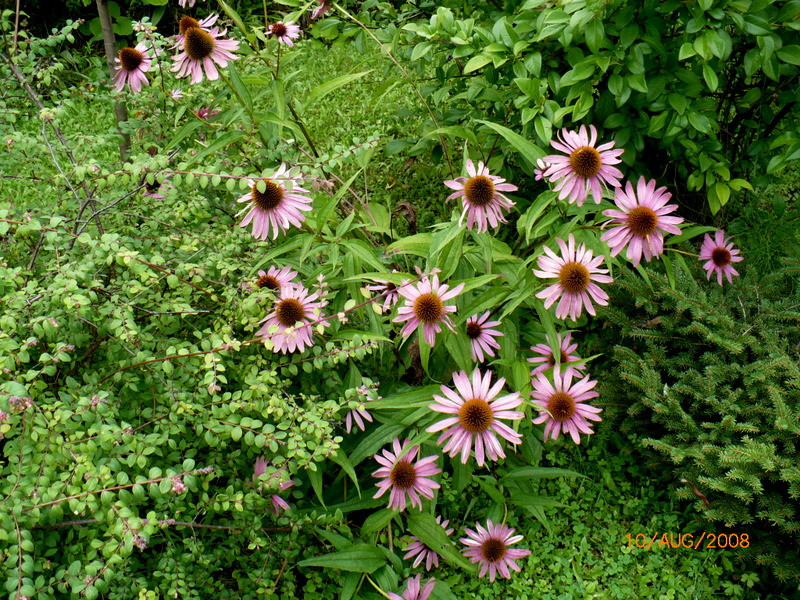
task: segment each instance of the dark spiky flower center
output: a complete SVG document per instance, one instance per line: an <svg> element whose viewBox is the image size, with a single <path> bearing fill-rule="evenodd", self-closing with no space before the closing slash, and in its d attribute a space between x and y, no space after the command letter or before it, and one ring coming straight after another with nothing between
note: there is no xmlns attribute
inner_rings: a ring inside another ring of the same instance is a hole
<svg viewBox="0 0 800 600"><path fill-rule="evenodd" d="M467 336L471 339L475 339L479 337L482 331L481 325L477 322L468 322L466 329Z"/></svg>
<svg viewBox="0 0 800 600"><path fill-rule="evenodd" d="M561 422L569 420L576 413L576 404L571 395L563 392L556 392L547 402L547 408L554 420Z"/></svg>
<svg viewBox="0 0 800 600"><path fill-rule="evenodd" d="M444 315L444 304L437 294L430 293L427 293L419 295L414 302L413 309L415 315L420 322L427 324L435 323L440 320Z"/></svg>
<svg viewBox="0 0 800 600"><path fill-rule="evenodd" d="M184 48L187 55L194 60L202 60L210 56L215 46L215 42L212 36L207 32L197 27L191 27L184 33Z"/></svg>
<svg viewBox="0 0 800 600"><path fill-rule="evenodd" d="M650 208L641 206L632 209L628 215L627 224L633 234L642 237L646 237L652 234L657 230L658 220L658 215Z"/></svg>
<svg viewBox="0 0 800 600"><path fill-rule="evenodd" d="M471 433L481 433L487 430L493 422L494 418L493 410L485 400L478 398L473 398L462 405L458 414L459 421L462 427Z"/></svg>
<svg viewBox="0 0 800 600"><path fill-rule="evenodd" d="M121 68L129 72L136 70L141 65L144 60L144 54L135 48L126 47L119 51L119 57Z"/></svg>
<svg viewBox="0 0 800 600"><path fill-rule="evenodd" d="M259 191L257 183L253 185L251 195L253 201L257 207L265 211L274 209L282 203L284 196L284 189L280 185L273 182L268 179L264 179L265 188L263 192Z"/></svg>
<svg viewBox="0 0 800 600"><path fill-rule="evenodd" d="M179 30L181 35L185 35L187 30L191 28L200 28L200 23L192 17L188 16L184 16L180 19L179 26Z"/></svg>
<svg viewBox="0 0 800 600"><path fill-rule="evenodd" d="M711 258L714 264L719 267L723 267L727 265L731 262L732 255L726 248L718 247L713 250L712 253Z"/></svg>
<svg viewBox="0 0 800 600"><path fill-rule="evenodd" d="M481 207L489 205L492 201L494 196L495 190L494 184L490 178L482 175L478 175L471 178L465 183L464 190L465 197L471 205Z"/></svg>
<svg viewBox="0 0 800 600"><path fill-rule="evenodd" d="M569 362L569 358L567 354L562 349L560 352L560 364L565 364ZM548 358L547 363L550 367L555 366L555 358L552 354Z"/></svg>
<svg viewBox="0 0 800 600"><path fill-rule="evenodd" d="M493 563L500 561L505 557L507 550L505 543L499 539L495 538L489 538L481 545L480 550L482 558L488 562Z"/></svg>
<svg viewBox="0 0 800 600"><path fill-rule="evenodd" d="M278 279L271 275L264 275L260 276L256 282L256 286L261 289L265 287L272 290L277 290L281 287Z"/></svg>
<svg viewBox="0 0 800 600"><path fill-rule="evenodd" d="M417 477L416 471L413 465L409 462L405 460L401 460L395 464L390 473L389 478L394 487L401 489L406 489L410 488L415 484Z"/></svg>
<svg viewBox="0 0 800 600"><path fill-rule="evenodd" d="M279 302L276 309L276 315L278 322L287 327L294 326L297 322L303 319L305 315L305 310L302 304L296 299L290 297Z"/></svg>
<svg viewBox="0 0 800 600"><path fill-rule="evenodd" d="M590 146L581 146L574 150L570 155L570 165L575 173L580 177L589 178L596 176L599 172L602 165L600 153L594 148Z"/></svg>
<svg viewBox="0 0 800 600"><path fill-rule="evenodd" d="M287 27L282 23L276 23L271 26L271 31L275 36L280 37L285 36L288 32Z"/></svg>
<svg viewBox="0 0 800 600"><path fill-rule="evenodd" d="M575 294L584 292L587 288L590 281L590 276L588 268L580 262L569 262L562 267L559 274L559 279L562 286L566 292Z"/></svg>

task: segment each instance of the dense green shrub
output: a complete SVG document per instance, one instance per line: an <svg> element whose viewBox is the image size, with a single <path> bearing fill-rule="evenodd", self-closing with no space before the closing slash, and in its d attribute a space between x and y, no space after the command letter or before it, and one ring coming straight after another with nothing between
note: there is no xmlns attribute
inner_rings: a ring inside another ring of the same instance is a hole
<svg viewBox="0 0 800 600"><path fill-rule="evenodd" d="M796 296L785 296L799 270L779 270L762 280L751 272L730 289L711 288L676 268L673 280L646 268L647 281L630 274L621 279L610 308L603 314L622 334L622 340L614 349L614 367L603 393L609 402L625 406L619 420L622 429L644 451L661 453L670 463L671 480L681 498L693 500L706 519L734 532L750 533L751 546L740 553L768 565L780 579L800 579L797 524L800 517L800 448L797 441L800 430L800 316Z"/></svg>
<svg viewBox="0 0 800 600"><path fill-rule="evenodd" d="M411 154L433 149L439 142L435 130L457 139L465 138L501 163L496 131L479 122L486 120L501 124L547 148L555 130L578 121L592 122L627 150L622 159L632 168L680 191L679 202L697 211L704 209L698 193L703 190L712 214L717 212L746 181L765 171L769 175L800 158L800 134L796 117L800 85L799 1L703 0L698 2L618 0L531 0L500 5L485 3L466 7L454 2L439 8L429 19L404 24L390 39L396 44L409 44L408 56L420 75L428 79L422 90L434 109L438 122L430 122L426 138L407 142ZM529 174L535 165L522 163Z"/></svg>

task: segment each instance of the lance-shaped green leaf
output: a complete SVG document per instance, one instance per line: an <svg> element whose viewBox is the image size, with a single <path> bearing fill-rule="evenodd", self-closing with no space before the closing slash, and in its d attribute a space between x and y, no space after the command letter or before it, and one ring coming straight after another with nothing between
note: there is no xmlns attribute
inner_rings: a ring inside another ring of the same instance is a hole
<svg viewBox="0 0 800 600"><path fill-rule="evenodd" d="M452 544L453 540L448 537L443 527L435 521L434 516L428 513L415 513L408 516L408 530L429 548L438 554L446 561L474 573L475 568Z"/></svg>
<svg viewBox="0 0 800 600"><path fill-rule="evenodd" d="M308 567L319 567L329 569L339 569L352 572L365 573L372 573L386 563L385 555L379 548L366 544L359 544L345 550L300 561L297 566Z"/></svg>

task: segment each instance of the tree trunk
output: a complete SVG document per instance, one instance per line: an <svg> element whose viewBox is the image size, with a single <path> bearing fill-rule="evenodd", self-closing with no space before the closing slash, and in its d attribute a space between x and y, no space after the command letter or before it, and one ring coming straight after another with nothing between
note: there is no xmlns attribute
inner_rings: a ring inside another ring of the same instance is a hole
<svg viewBox="0 0 800 600"><path fill-rule="evenodd" d="M108 8L107 0L96 0L97 9L102 29L106 57L110 75L113 78L115 71L115 59L117 55L117 50L112 20ZM122 138L119 145L121 161L125 161L130 145L130 137L128 133L123 133L120 124L127 121L128 117L126 105L122 100L115 102L115 111L118 129Z"/></svg>

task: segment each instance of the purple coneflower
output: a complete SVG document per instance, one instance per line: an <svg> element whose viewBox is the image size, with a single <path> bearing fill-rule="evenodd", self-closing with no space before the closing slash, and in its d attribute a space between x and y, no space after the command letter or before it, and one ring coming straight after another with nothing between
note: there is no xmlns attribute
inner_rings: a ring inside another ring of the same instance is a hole
<svg viewBox="0 0 800 600"><path fill-rule="evenodd" d="M396 304L399 299L399 295L397 289L397 285L388 281L380 279L373 280L379 283L376 285L367 286L368 290L384 294L382 304L381 304L383 312L387 312ZM391 273L397 273L397 269L393 269Z"/></svg>
<svg viewBox="0 0 800 600"><path fill-rule="evenodd" d="M289 504L277 494L271 494L272 512L277 515L281 509L285 511L291 510ZM260 457L255 461L253 479L257 481L260 475L264 474L269 463L265 458ZM278 484L280 491L284 491L294 486L294 481L290 480ZM273 477L281 471L279 470ZM259 485L259 490L261 489Z"/></svg>
<svg viewBox="0 0 800 600"><path fill-rule="evenodd" d="M143 196L161 200L165 199L164 193L166 193L168 189L174 189L170 182L171 174L167 174L160 182L157 178L153 183L145 183Z"/></svg>
<svg viewBox="0 0 800 600"><path fill-rule="evenodd" d="M382 466L371 475L383 480L375 485L380 489L372 498L377 498L383 495L387 490L391 490L390 495L389 508L400 511L405 510L407 499L412 506L422 509L421 496L432 500L434 494L433 490L438 489L440 485L428 477L442 472L435 463L439 456L429 456L413 462L419 450L419 445L406 449L411 440L406 439L401 447L399 439L395 438L392 443L393 453L387 449L382 450L382 454L374 455L375 460Z"/></svg>
<svg viewBox="0 0 800 600"><path fill-rule="evenodd" d="M278 267L272 266L267 271L259 270L258 273L259 277L254 283L255 287L260 289L267 288L274 291L278 291L285 287L293 285L293 280L297 277L298 273L287 266L282 269L278 269Z"/></svg>
<svg viewBox="0 0 800 600"><path fill-rule="evenodd" d="M411 535L411 542L403 549L406 553L402 558L409 559L416 556L413 565L414 569L424 561L426 570L439 566L439 555L416 537ZM446 535L451 536L454 532L454 528L448 528L449 520L442 521L441 516L436 516L436 523L440 524L445 530Z"/></svg>
<svg viewBox="0 0 800 600"><path fill-rule="evenodd" d="M585 370L585 365L572 365L568 364L582 359L574 353L577 349L577 343L572 343L571 333L567 333L565 336L557 335L560 352L559 361L562 367L574 372L573 374L577 376L577 372ZM556 363L553 351L548 344L538 344L530 348L533 352L540 355L526 359L533 364L539 365L531 371L530 375L533 377L555 366Z"/></svg>
<svg viewBox="0 0 800 600"><path fill-rule="evenodd" d="M501 378L490 388L492 373L488 371L482 378L479 369L474 369L471 382L466 372L462 371L452 374L457 393L442 384L441 389L445 396L433 395L436 403L429 405L430 410L453 415L427 428L426 432L444 431L436 443L441 444L447 440L442 451L454 457L460 452L462 463L466 464L472 449L474 439L475 455L478 466L483 466L486 456L494 461L506 457L498 439L498 434L512 444L520 444L522 436L500 420L518 420L524 418L524 413L510 410L519 406L523 401L520 394L516 392L497 398L505 383L505 379Z"/></svg>
<svg viewBox="0 0 800 600"><path fill-rule="evenodd" d="M558 141L551 141L551 146L567 155L548 155L543 159L549 165L542 175L552 182L558 182L553 190L559 192L559 199L570 198L570 202L582 206L588 196L590 189L596 205L601 203L603 194L602 187L619 187L622 174L616 167L610 166L621 162L618 157L623 153L623 149L612 150L614 141L595 147L597 132L594 126L590 125L588 135L585 124L578 131L570 131L565 128L558 135Z"/></svg>
<svg viewBox="0 0 800 600"><path fill-rule="evenodd" d="M176 78L181 78L191 75L191 83L195 84L202 80L204 71L209 80L217 80L220 76L215 64L222 68L226 67L228 62L239 58L230 52L238 50L239 42L235 40L223 39L225 31L217 28L209 29L204 28L200 23L190 17L182 17L180 24L181 36L178 36L178 45L182 42L183 50L173 57L175 63L170 70L176 73ZM209 22L210 17L203 22Z"/></svg>
<svg viewBox="0 0 800 600"><path fill-rule="evenodd" d="M550 165L542 159L537 159L537 168L534 168L534 179L537 181L544 179L544 174L547 169Z"/></svg>
<svg viewBox="0 0 800 600"><path fill-rule="evenodd" d="M490 357L495 357L493 349L499 349L501 345L493 338L505 335L503 333L493 328L502 324L498 321L487 321L491 312L487 311L482 316L474 315L467 320L466 325L466 332L471 344L471 348L472 360L478 362L484 362L484 353Z"/></svg>
<svg viewBox="0 0 800 600"><path fill-rule="evenodd" d="M590 315L595 315L592 299L600 305L608 305L608 295L596 283L609 283L614 280L607 275L608 269L597 268L603 261L603 255L593 259L593 254L582 242L576 251L574 237L570 233L568 246L562 239L555 239L562 251L561 258L547 247L543 247L546 255L538 256L538 265L541 270L532 270L538 278L558 278L558 282L535 295L539 298L545 300L545 309L549 308L561 296L556 312L556 317L562 319L568 316L576 321L585 306Z"/></svg>
<svg viewBox="0 0 800 600"><path fill-rule="evenodd" d="M117 70L114 76L114 86L117 91L122 91L127 83L133 93L138 93L142 90L142 85L150 85L145 73L151 68L151 60L146 53L146 46L141 42L134 48L127 47L120 50L118 56L115 60L118 63Z"/></svg>
<svg viewBox="0 0 800 600"><path fill-rule="evenodd" d="M373 418L367 410L363 402L361 402L359 407L348 412L345 419L346 428L346 432L350 433L354 422L357 427L362 431L365 431L365 425L364 420L371 422L373 422ZM364 397L366 401L371 400L371 389L365 385L361 385L357 390L360 396Z"/></svg>
<svg viewBox="0 0 800 600"><path fill-rule="evenodd" d="M680 234L680 230L676 225L683 222L684 218L667 215L677 209L677 205L666 205L672 195L666 192L666 187L656 188L655 180L646 182L644 177L639 177L636 192L628 181L624 190L620 187L615 190L615 203L620 210L612 209L603 211L602 215L613 218L608 222L618 225L601 235L601 239L609 245L612 257L618 254L628 245L627 257L632 260L634 266L638 266L643 254L647 262L663 253L663 232Z"/></svg>
<svg viewBox="0 0 800 600"><path fill-rule="evenodd" d="M269 315L259 322L264 324L257 334L267 340L272 340L274 351L284 353L297 351L302 352L307 347L313 346L313 334L312 323L318 323L325 326L329 325L322 317L317 294L309 294L307 289L300 284L281 288L274 309ZM270 332L271 327L278 327L277 331Z"/></svg>
<svg viewBox="0 0 800 600"><path fill-rule="evenodd" d="M421 585L421 575L417 574L415 577L407 579L407 586L402 596L394 593L388 593L388 597L392 600L428 600L435 586L435 580L430 578L423 588Z"/></svg>
<svg viewBox="0 0 800 600"><path fill-rule="evenodd" d="M331 0L316 0L321 4L312 11L311 17L310 17L312 21L321 18L331 7Z"/></svg>
<svg viewBox="0 0 800 600"><path fill-rule="evenodd" d="M490 581L493 582L498 571L502 577L510 578L509 568L519 572L520 568L515 561L529 555L531 551L523 549L513 549L509 546L523 540L523 535L513 535L515 530L502 524L495 525L491 520L487 520L486 529L476 522L477 532L467 528L465 531L468 537L459 539L468 548L462 552L470 561L480 565L479 576L483 577L489 572Z"/></svg>
<svg viewBox="0 0 800 600"><path fill-rule="evenodd" d="M601 421L600 409L583 402L600 395L592 389L597 385L597 380L590 380L588 375L573 385L573 374L567 370L562 376L557 365L554 369L554 386L541 372L534 380L531 394L541 414L532 421L536 424L545 423L544 439L557 439L560 433L569 433L576 444L580 443L580 433L593 434L589 421Z"/></svg>
<svg viewBox="0 0 800 600"><path fill-rule="evenodd" d="M179 0L179 4L180 6L185 8L188 3L188 7L194 7L196 0Z"/></svg>
<svg viewBox="0 0 800 600"><path fill-rule="evenodd" d="M291 47L295 44L292 40L300 38L300 27L291 22L285 23L279 21L271 25L266 32L267 35L274 35L279 43L287 45Z"/></svg>
<svg viewBox="0 0 800 600"><path fill-rule="evenodd" d="M175 100L179 99L183 97L183 93L182 90L178 89L172 89L170 93L170 97Z"/></svg>
<svg viewBox="0 0 800 600"><path fill-rule="evenodd" d="M715 232L713 240L709 234L705 234L699 257L701 261L705 260L707 261L703 266L707 273L707 280L711 278L712 274L716 271L719 285L723 285L723 273L732 284L732 276L739 274L730 263L743 261L743 257L737 256L740 251L736 249L730 239L725 237L724 230L719 230Z"/></svg>
<svg viewBox="0 0 800 600"><path fill-rule="evenodd" d="M469 178L458 177L454 180L448 180L443 183L448 187L457 191L447 197L447 201L461 196L464 209L458 224L462 224L465 214L467 217L467 227L472 230L474 223L478 224L477 231L486 232L489 225L496 227L501 223L507 222L504 216L515 203L499 192L504 191L517 191L517 187L509 183L505 183L505 179L495 176L491 176L484 163L479 162L477 171L473 162L469 158L466 162L466 168Z"/></svg>
<svg viewBox="0 0 800 600"><path fill-rule="evenodd" d="M441 324L444 323L450 330L454 331L452 321L448 315L457 311L457 306L444 303L456 297L464 287L463 283L450 290L448 285L440 285L438 275L434 275L432 280L426 276L415 286L407 285L397 288L398 293L406 299L405 304L398 309L398 316L394 318L393 322L406 322L401 331L401 335L405 338L409 337L421 323L426 344L433 347L437 333L441 332Z"/></svg>
<svg viewBox="0 0 800 600"><path fill-rule="evenodd" d="M302 212L311 210L312 198L304 195L310 192L299 185L303 177L294 177L288 176L286 165L282 163L272 177L258 181L247 179L251 188L249 192L237 200L241 203L247 203L246 207L236 215L246 214L240 226L245 227L252 221L253 225L252 234L255 238L265 240L272 228L272 238L276 239L280 231L284 232L292 225L300 228L306 216ZM288 189L280 180L288 181L291 185ZM264 183L264 191L259 190L259 183Z"/></svg>

